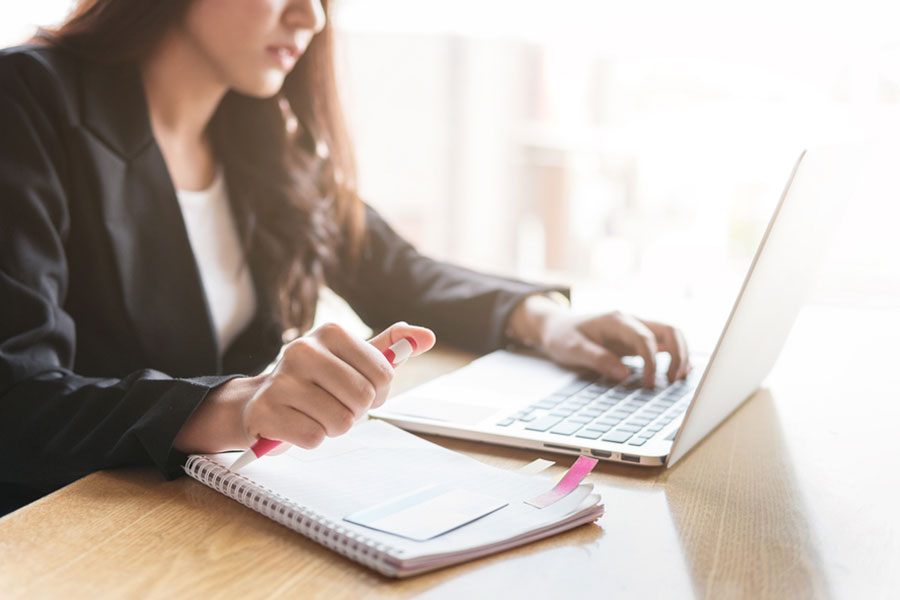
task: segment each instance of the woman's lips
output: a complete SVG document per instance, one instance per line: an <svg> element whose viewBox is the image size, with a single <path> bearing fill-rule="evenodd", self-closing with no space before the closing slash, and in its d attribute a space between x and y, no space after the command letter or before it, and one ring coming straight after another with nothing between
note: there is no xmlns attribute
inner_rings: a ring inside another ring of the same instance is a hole
<svg viewBox="0 0 900 600"><path fill-rule="evenodd" d="M266 52L280 67L286 71L291 70L296 63L300 55L300 51L297 46L289 45L271 45L266 47Z"/></svg>

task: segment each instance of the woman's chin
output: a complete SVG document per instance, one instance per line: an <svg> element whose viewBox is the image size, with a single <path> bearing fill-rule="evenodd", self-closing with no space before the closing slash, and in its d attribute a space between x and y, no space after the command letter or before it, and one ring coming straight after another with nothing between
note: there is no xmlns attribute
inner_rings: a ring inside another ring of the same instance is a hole
<svg viewBox="0 0 900 600"><path fill-rule="evenodd" d="M231 86L231 89L241 94L258 98L268 98L273 96L281 90L286 76L284 71L266 72L262 77L252 80L238 83Z"/></svg>

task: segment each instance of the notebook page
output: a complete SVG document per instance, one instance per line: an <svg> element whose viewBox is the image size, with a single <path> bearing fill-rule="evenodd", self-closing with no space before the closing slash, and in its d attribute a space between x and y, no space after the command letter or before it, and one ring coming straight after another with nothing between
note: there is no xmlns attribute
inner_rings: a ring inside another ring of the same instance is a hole
<svg viewBox="0 0 900 600"><path fill-rule="evenodd" d="M522 502L551 488L554 484L549 479L525 476L515 472L489 466L471 458L448 450L381 421L372 420L360 424L343 436L326 440L319 448L312 450L293 448L279 456L265 458L245 467L240 474L303 507L307 507L344 528L396 549L404 559L453 552L502 541L565 519L594 490L592 485L584 484L563 499L544 509L537 509ZM418 542L343 521L343 517L430 484L447 484L456 488L480 492L508 501L510 505L472 523L428 541ZM206 455L210 460L227 467L235 458L231 455Z"/></svg>

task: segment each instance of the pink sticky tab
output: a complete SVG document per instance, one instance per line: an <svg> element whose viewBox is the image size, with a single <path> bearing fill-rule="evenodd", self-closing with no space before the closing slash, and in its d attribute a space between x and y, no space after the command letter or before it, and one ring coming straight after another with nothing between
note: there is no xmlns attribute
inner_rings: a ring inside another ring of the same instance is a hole
<svg viewBox="0 0 900 600"><path fill-rule="evenodd" d="M534 498L525 501L525 503L539 508L546 507L556 502L577 488L583 479L590 473L597 463L598 459L594 459L584 456L580 456L559 483L552 489Z"/></svg>

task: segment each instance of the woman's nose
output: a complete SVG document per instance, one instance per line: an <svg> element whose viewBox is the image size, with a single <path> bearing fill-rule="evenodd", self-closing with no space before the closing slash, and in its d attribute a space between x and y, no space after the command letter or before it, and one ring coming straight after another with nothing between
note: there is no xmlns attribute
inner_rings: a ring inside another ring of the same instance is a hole
<svg viewBox="0 0 900 600"><path fill-rule="evenodd" d="M324 28L326 20L325 12L320 0L292 0L286 8L283 18L284 24L293 29L304 30L308 30L318 33Z"/></svg>

